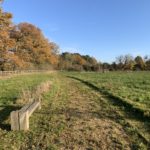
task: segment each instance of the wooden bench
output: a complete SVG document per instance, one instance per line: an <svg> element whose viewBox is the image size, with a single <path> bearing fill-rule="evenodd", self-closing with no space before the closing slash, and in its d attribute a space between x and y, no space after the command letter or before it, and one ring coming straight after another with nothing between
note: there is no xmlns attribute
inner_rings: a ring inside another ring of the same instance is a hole
<svg viewBox="0 0 150 150"><path fill-rule="evenodd" d="M40 109L41 109L41 105L40 101L36 101L32 102L26 105L19 110L15 111L12 111L11 114L11 130L15 131L20 130L29 130L29 118L32 114L37 108Z"/></svg>

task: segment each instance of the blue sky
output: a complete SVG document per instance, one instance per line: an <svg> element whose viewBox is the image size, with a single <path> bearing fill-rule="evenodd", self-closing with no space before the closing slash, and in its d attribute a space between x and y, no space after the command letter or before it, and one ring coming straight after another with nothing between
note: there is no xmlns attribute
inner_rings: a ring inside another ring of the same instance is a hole
<svg viewBox="0 0 150 150"><path fill-rule="evenodd" d="M118 56L122 54L143 55L150 54L150 0L5 0L3 7L5 11L12 12L14 16L13 20L15 23L26 22L32 23L42 29L46 37L55 42L59 45L62 51L78 52L82 54L88 54L95 57L99 60L105 62L103 61L112 62Z"/></svg>

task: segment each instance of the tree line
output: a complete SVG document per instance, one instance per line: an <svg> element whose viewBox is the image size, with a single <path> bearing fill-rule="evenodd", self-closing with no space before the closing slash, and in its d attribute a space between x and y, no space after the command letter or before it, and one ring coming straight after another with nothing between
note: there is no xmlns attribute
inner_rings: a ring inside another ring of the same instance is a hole
<svg viewBox="0 0 150 150"><path fill-rule="evenodd" d="M116 61L110 64L105 63L104 62L103 67L108 69L111 70L118 71L116 70L129 71L127 70L135 71L139 71L150 70L150 58L149 56L145 56L144 59L142 56L138 56L134 57L132 55L128 54L129 55L122 55L116 58Z"/></svg>
<svg viewBox="0 0 150 150"><path fill-rule="evenodd" d="M90 57L89 55L81 55L77 53L71 53L65 52L67 53L62 53L59 57L59 69L63 70L74 71L112 71L139 71L150 70L150 57L148 56L146 56L143 58L140 56L133 57L132 55L122 55L116 58L116 60L112 63L108 63L106 62L102 63L97 61L94 57Z"/></svg>
<svg viewBox="0 0 150 150"><path fill-rule="evenodd" d="M5 70L10 70L29 69L33 69L37 68L40 69L44 67L45 68L56 67L58 63L58 57L57 53L59 48L54 42L52 42L45 38L41 30L37 27L29 23L22 23L15 25L12 22L12 14L3 11L2 7L0 7L0 70L4 71ZM2 0L0 0L1 4Z"/></svg>
<svg viewBox="0 0 150 150"><path fill-rule="evenodd" d="M61 54L59 52L59 46L55 43L47 39L39 28L32 24L24 22L25 23L20 23L16 25L13 24L12 19L12 14L7 12L3 11L2 7L0 7L0 71L15 70L19 70L42 69L54 69L72 71L99 71L110 70L114 71L121 70L150 70L150 57L147 56L143 58L140 56L134 57L130 55L124 55L117 57L115 62L111 63L102 63L96 60L95 58L88 55L82 55L78 53L73 53L65 52ZM3 1L4 0L0 0L0 6Z"/></svg>

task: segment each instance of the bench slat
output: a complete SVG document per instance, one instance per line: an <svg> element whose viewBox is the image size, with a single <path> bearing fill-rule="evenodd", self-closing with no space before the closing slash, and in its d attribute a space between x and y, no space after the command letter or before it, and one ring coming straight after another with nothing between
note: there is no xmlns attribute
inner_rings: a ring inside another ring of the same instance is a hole
<svg viewBox="0 0 150 150"><path fill-rule="evenodd" d="M30 117L32 113L40 106L40 102L35 102L27 109L29 113L29 115Z"/></svg>

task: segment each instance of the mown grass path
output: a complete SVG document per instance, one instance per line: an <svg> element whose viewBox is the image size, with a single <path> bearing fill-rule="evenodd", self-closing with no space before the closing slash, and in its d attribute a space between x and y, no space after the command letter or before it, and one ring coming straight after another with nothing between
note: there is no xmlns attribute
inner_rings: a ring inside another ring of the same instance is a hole
<svg viewBox="0 0 150 150"><path fill-rule="evenodd" d="M146 145L133 128L127 123L119 106L113 105L106 96L79 81L69 77L63 74L56 73L49 77L52 82L52 86L49 92L43 95L42 108L41 110L34 113L30 120L30 131L26 132L14 132L0 129L0 149L41 149L75 150L115 150L144 149L148 149L148 145Z"/></svg>
<svg viewBox="0 0 150 150"><path fill-rule="evenodd" d="M61 149L105 149L103 150L108 149L112 150L117 149L131 149L131 143L130 138L127 134L122 126L118 123L116 121L113 117L117 117L115 113L111 110L110 110L108 105L105 103L101 95L90 88L84 85L80 82L75 80L66 78L66 79L70 81L69 86L70 84L70 89L68 92L70 101L68 103L65 112L66 119L67 123L67 127L65 129L62 133L60 137L62 145Z"/></svg>
<svg viewBox="0 0 150 150"><path fill-rule="evenodd" d="M66 79L70 81L70 90L68 91L69 95L70 101L67 106L66 110L66 114L68 122L68 127L63 134L63 138L60 140L65 143L66 147L64 149L108 149L148 149L149 147L148 142L145 141L134 128L134 127L129 124L127 120L127 116L124 108L117 106L114 102L101 92L90 86L81 81L66 75Z"/></svg>

